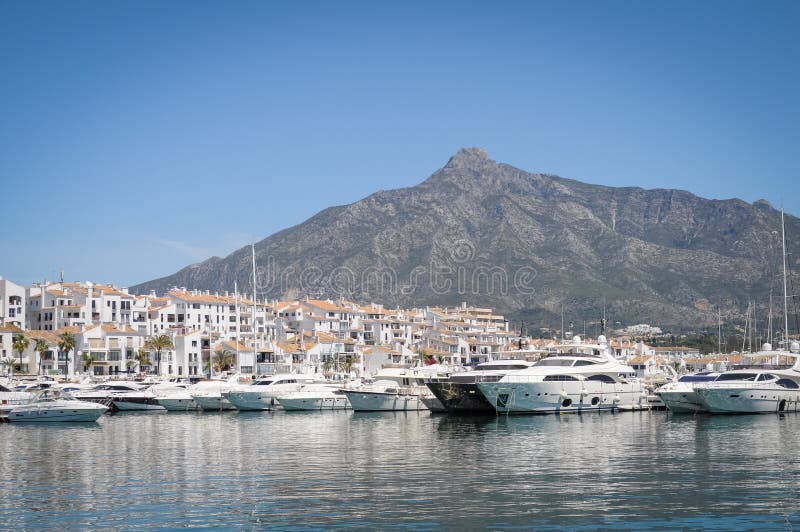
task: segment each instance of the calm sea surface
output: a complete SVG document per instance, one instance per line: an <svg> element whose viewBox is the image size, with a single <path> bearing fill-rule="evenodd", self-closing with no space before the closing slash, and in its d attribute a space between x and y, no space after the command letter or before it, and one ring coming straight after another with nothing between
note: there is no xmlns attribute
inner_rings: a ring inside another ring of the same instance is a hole
<svg viewBox="0 0 800 532"><path fill-rule="evenodd" d="M355 414L351 412L276 413L133 413L105 416L94 424L2 424L0 428L0 530L67 529L173 529L191 527L238 530L377 529L721 529L800 529L800 415L782 416L682 417L661 413L632 413L529 417L458 418L422 413Z"/></svg>

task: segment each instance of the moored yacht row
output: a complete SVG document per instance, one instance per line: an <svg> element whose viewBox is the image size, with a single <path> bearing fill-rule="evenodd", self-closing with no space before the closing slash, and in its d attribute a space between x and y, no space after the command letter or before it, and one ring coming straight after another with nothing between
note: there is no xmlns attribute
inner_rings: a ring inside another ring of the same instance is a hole
<svg viewBox="0 0 800 532"><path fill-rule="evenodd" d="M267 410L295 410L416 411L447 412L451 414L522 414L579 413L652 409L652 397L658 397L672 413L740 413L795 412L800 411L800 352L762 351L759 355L774 356L775 361L790 359L795 365L761 367L714 372L705 371L679 377L665 374L666 383L653 393L646 379L638 378L633 368L616 358L604 337L600 336L595 343L587 343L576 337L536 361L510 359L488 361L471 368L439 364L417 367L387 367L380 370L370 379L355 379L345 382L325 381L321 376L289 373L263 376L242 384L236 377L228 380L205 380L194 383L171 381L150 383L129 381L66 383L47 381L10 386L7 382L0 391L0 414L10 420L83 420L97 412L139 410L184 411ZM77 403L99 405L92 408L79 407Z"/></svg>

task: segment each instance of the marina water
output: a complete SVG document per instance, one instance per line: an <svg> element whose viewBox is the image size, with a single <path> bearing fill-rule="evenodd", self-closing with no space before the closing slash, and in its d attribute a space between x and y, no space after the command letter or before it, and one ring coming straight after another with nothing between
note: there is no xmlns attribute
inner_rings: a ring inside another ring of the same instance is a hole
<svg viewBox="0 0 800 532"><path fill-rule="evenodd" d="M0 424L0 530L67 529L175 529L193 526L235 530L412 529L722 529L792 529L800 524L800 416L676 416L661 412L551 416L452 417L425 412L362 414L349 412L247 413L136 413L105 416L93 424Z"/></svg>

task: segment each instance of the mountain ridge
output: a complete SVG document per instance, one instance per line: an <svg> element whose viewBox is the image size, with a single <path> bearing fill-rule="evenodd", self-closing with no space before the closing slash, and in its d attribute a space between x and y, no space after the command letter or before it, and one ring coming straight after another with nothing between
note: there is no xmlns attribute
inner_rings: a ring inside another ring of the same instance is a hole
<svg viewBox="0 0 800 532"><path fill-rule="evenodd" d="M706 308L709 301L735 316L746 300L775 285L776 265L780 258L773 231L780 228L779 212L763 199L751 204L739 199L708 200L683 190L595 185L550 174L531 173L491 159L482 148L462 148L445 165L416 186L378 191L353 203L325 208L305 221L281 230L255 244L259 273L259 296L274 298L306 295L364 300L407 306L454 305L464 301L493 308L510 316L552 325L565 301L571 318L596 319L604 298L615 319L678 326L716 322ZM241 289L251 290L250 246L244 247L223 258L215 257L184 268L174 274L131 287L135 293L162 292L173 286L212 290L233 290L234 279ZM787 234L795 250L800 232L797 219L787 215Z"/></svg>

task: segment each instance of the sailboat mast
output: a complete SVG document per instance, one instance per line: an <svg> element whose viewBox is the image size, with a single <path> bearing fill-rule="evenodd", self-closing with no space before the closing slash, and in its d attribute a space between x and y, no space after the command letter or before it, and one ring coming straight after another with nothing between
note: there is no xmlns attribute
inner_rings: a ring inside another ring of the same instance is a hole
<svg viewBox="0 0 800 532"><path fill-rule="evenodd" d="M773 341L772 332L772 289L770 289L768 320L767 341L771 346Z"/></svg>
<svg viewBox="0 0 800 532"><path fill-rule="evenodd" d="M257 347L256 330L256 278L255 257L255 253L254 244L251 244L252 258L252 271L253 279L252 283L253 289L252 320L253 346L254 356L254 360L258 349ZM265 324L266 327L266 321Z"/></svg>
<svg viewBox="0 0 800 532"><path fill-rule="evenodd" d="M785 228L784 211L782 207L781 212L782 240L783 262L783 277L784 299L784 316L785 324L784 335L785 345L788 351L789 345L788 322L788 305L787 301L788 297L787 290L787 273L786 250Z"/></svg>
<svg viewBox="0 0 800 532"><path fill-rule="evenodd" d="M721 307L718 307L718 354L722 354L722 347L721 326Z"/></svg>

